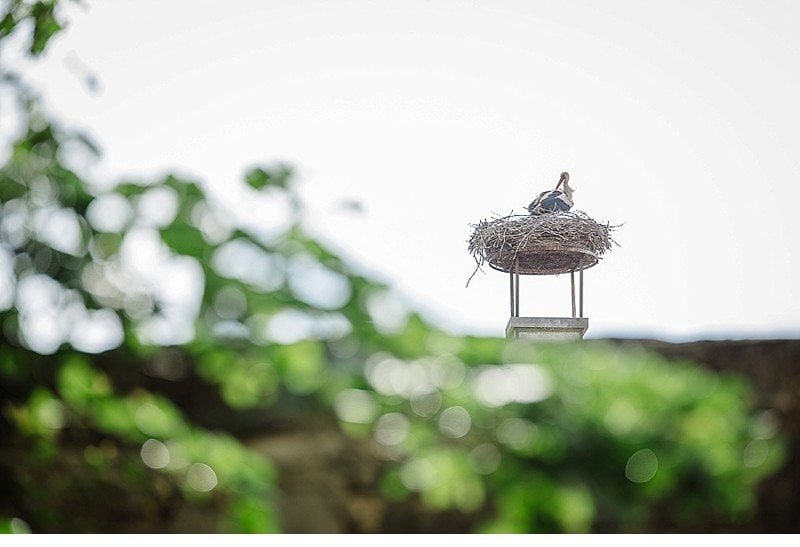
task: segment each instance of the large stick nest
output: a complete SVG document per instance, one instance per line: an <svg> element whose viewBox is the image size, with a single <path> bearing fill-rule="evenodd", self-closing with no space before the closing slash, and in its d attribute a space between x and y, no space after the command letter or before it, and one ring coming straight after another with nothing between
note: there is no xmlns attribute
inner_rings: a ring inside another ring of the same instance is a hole
<svg viewBox="0 0 800 547"><path fill-rule="evenodd" d="M610 234L617 226L597 222L581 211L571 211L538 215L510 215L481 221L471 225L473 231L469 240L468 250L475 260L477 265L467 284L482 266L487 263L494 269L506 272L512 271L528 275L553 275L592 267L615 243Z"/></svg>

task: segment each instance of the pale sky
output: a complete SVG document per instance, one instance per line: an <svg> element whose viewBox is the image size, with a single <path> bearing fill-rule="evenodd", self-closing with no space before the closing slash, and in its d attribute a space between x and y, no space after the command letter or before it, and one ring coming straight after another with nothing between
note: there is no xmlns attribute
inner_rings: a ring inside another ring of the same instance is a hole
<svg viewBox="0 0 800 547"><path fill-rule="evenodd" d="M54 41L45 60L24 70L43 89L47 104L63 118L91 132L105 153L92 176L114 182L129 173L139 179L174 170L203 181L242 215L267 224L269 211L238 199L233 188L249 165L282 161L296 166L298 187L307 204L310 228L372 274L394 286L430 319L453 331L502 336L509 312L507 276L489 269L464 286L475 265L467 250L470 224L497 214L520 213L536 194L555 185L561 171L570 171L576 208L601 221L624 225L614 235L619 245L585 275L589 337L645 335L674 340L733 337L797 337L800 332L800 252L794 239L800 232L800 217L796 210L800 172L800 3L789 1L554 2L508 1L190 1L116 0L69 7L70 29ZM569 316L569 276L522 279L522 316ZM87 69L100 80L100 92L90 93L78 74ZM362 202L361 215L341 206L346 199Z"/></svg>

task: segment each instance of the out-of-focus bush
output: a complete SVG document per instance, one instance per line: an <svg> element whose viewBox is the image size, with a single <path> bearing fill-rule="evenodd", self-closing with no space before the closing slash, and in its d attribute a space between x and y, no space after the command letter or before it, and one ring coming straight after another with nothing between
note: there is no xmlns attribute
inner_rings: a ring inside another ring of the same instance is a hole
<svg viewBox="0 0 800 547"><path fill-rule="evenodd" d="M15 531L159 530L178 506L196 506L211 516L211 529L242 532L279 532L273 465L225 431L206 429L182 411L183 385L211 388L232 415L252 409L269 414L290 393L295 405L336 416L342 429L355 438L372 438L387 467L378 487L387 504L416 496L433 511L453 509L475 514L475 532L535 532L642 531L656 525L690 529L711 521L727 527L746 520L754 504L754 485L779 464L783 450L768 420L753 412L748 387L738 379L713 375L687 363L668 362L648 353L595 344L536 345L443 333L407 307L391 288L365 276L304 228L302 204L293 190L291 169L281 165L248 169L240 192L264 211L259 219L244 218L212 197L201 184L176 176L102 186L87 180L78 164L97 154L90 140L52 120L20 76L3 71L4 103L14 102L20 129L0 156L0 385L3 391L0 450L0 530ZM49 2L11 2L2 19L0 37L15 34L19 22L29 21L31 55L42 53L48 38L61 27Z"/></svg>

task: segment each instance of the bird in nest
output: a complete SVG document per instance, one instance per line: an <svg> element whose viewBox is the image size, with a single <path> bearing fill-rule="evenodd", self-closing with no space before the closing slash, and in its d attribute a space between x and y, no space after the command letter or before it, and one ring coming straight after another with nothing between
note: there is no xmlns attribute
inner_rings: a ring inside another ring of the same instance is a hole
<svg viewBox="0 0 800 547"><path fill-rule="evenodd" d="M567 172L563 172L554 190L542 192L528 205L527 209L531 215L537 215L567 211L571 209L573 205L572 195L575 190L568 185L569 175ZM558 189L563 185L563 190Z"/></svg>

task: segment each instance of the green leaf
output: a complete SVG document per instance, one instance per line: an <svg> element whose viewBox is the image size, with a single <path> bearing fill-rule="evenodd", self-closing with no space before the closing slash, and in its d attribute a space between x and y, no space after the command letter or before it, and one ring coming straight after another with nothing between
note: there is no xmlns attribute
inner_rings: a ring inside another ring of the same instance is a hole
<svg viewBox="0 0 800 547"><path fill-rule="evenodd" d="M325 380L325 365L323 345L315 341L302 341L295 344L275 347L275 363L279 367L283 381L292 392L300 394L313 392L322 385Z"/></svg>
<svg viewBox="0 0 800 547"><path fill-rule="evenodd" d="M280 529L276 513L267 503L258 497L248 496L239 499L233 502L228 512L225 524L223 528L230 533L249 533L253 534L274 533L279 533Z"/></svg>
<svg viewBox="0 0 800 547"><path fill-rule="evenodd" d="M100 431L121 437L128 440L139 442L147 438L137 427L135 411L127 401L112 397L108 397L92 403L88 415L92 421Z"/></svg>
<svg viewBox="0 0 800 547"><path fill-rule="evenodd" d="M271 171L261 168L251 168L245 175L245 181L248 185L257 190L261 190L271 186L285 189L289 187L289 181L292 173L290 169L283 166Z"/></svg>
<svg viewBox="0 0 800 547"><path fill-rule="evenodd" d="M81 356L73 355L65 358L57 376L57 384L59 392L67 403L78 408L86 408L91 401L108 396L111 392L111 387L107 377L93 368L87 359Z"/></svg>
<svg viewBox="0 0 800 547"><path fill-rule="evenodd" d="M16 22L12 13L9 11L3 18L0 22L0 39L12 33L14 28L16 27Z"/></svg>
<svg viewBox="0 0 800 547"><path fill-rule="evenodd" d="M41 1L33 5L31 9L31 15L34 19L34 26L32 42L30 48L30 52L36 56L42 53L51 39L64 28L57 20L54 13L56 2L52 1L49 2Z"/></svg>
<svg viewBox="0 0 800 547"><path fill-rule="evenodd" d="M187 255L197 257L203 257L209 246L205 241L200 231L191 225L175 222L161 231L161 235L164 242L174 251L179 254Z"/></svg>

